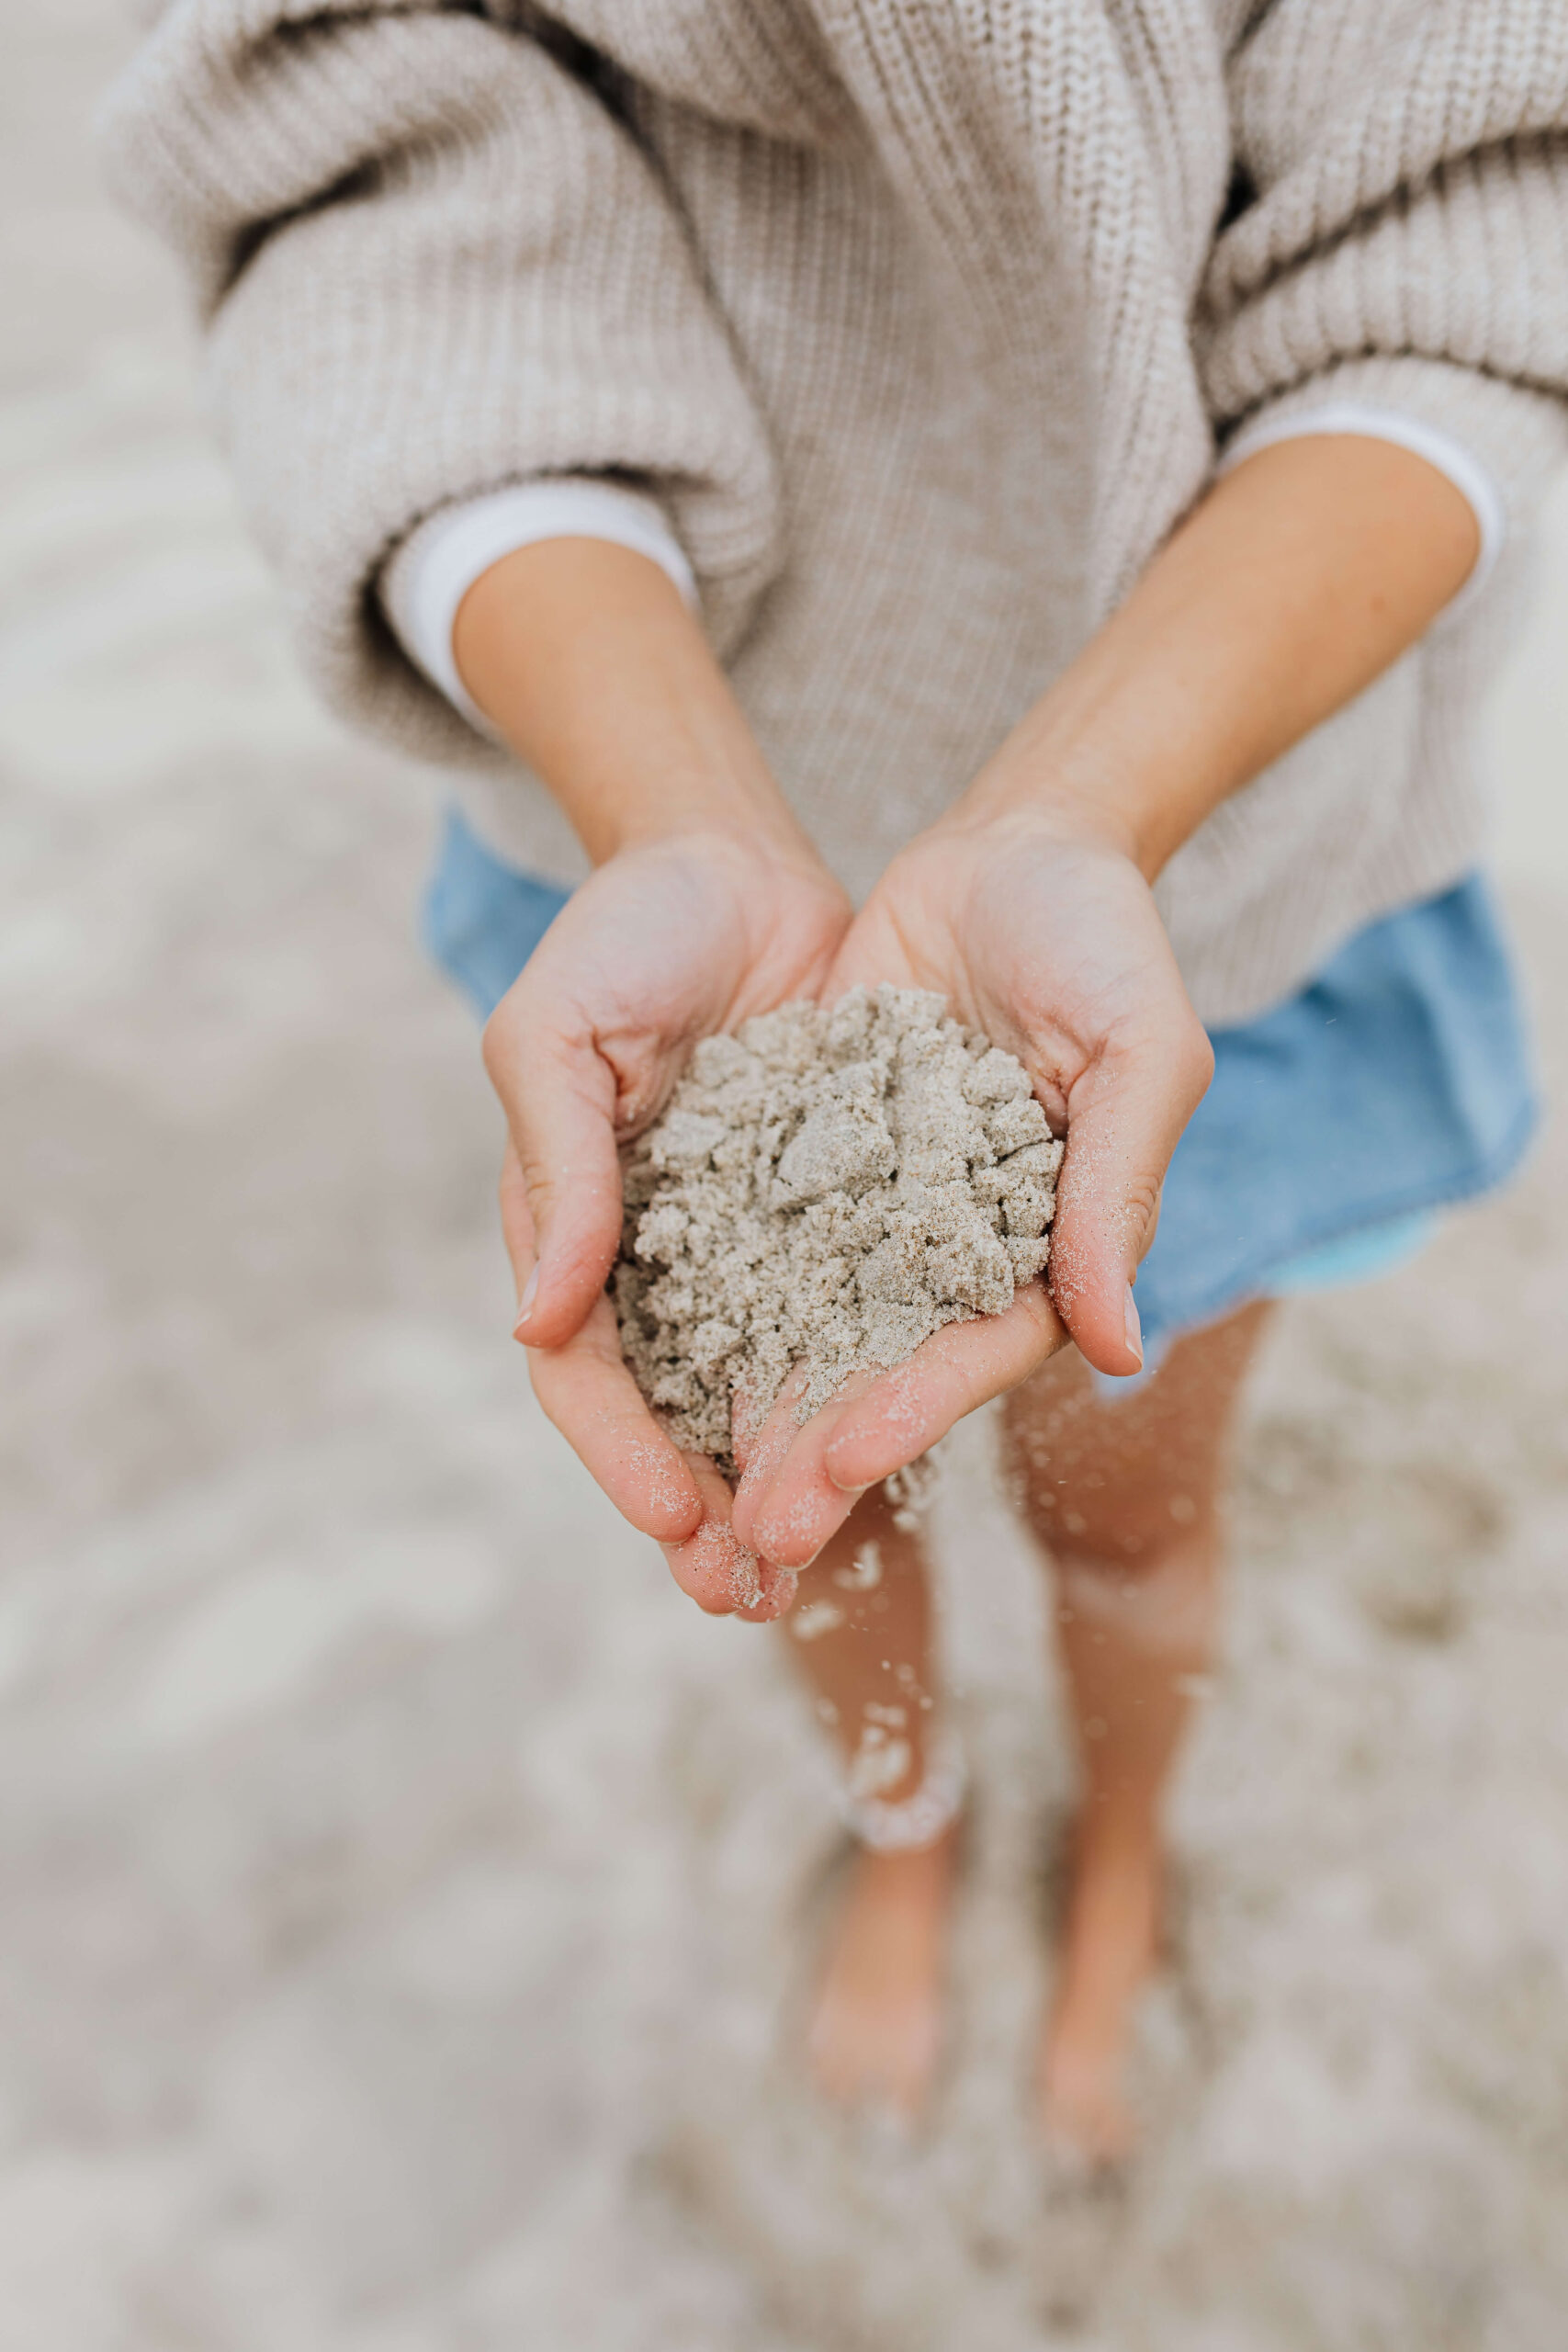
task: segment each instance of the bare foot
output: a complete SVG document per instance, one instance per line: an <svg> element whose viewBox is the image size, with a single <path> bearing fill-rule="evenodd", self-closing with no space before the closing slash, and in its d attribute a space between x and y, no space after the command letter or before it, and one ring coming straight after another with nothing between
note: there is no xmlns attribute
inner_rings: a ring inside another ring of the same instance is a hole
<svg viewBox="0 0 1568 2352"><path fill-rule="evenodd" d="M1139 1997L1157 1963L1161 1862L1158 1838L1152 1827L1096 1824L1092 1831L1080 1825L1072 1862L1072 1883L1059 1954L1056 1989L1042 2047L1038 2094L1046 2137L1058 2147L1097 2165L1116 2164L1133 2154L1138 2132L1125 2086Z"/></svg>
<svg viewBox="0 0 1568 2352"><path fill-rule="evenodd" d="M807 2042L812 2072L819 2089L839 2103L889 2105L908 2120L918 2117L929 2093L941 2047L946 1928L951 1907L957 1835L956 1823L931 1846L916 1852L882 1854L858 1849L832 1933Z"/></svg>

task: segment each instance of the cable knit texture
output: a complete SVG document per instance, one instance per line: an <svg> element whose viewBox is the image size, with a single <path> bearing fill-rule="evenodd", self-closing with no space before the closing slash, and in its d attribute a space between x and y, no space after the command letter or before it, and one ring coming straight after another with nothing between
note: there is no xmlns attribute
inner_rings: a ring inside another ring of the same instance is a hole
<svg viewBox="0 0 1568 2352"><path fill-rule="evenodd" d="M469 813L503 855L570 879L581 858L541 787L482 741L409 664L378 615L377 579L421 520L457 500L542 475L604 474L659 496L694 565L707 625L787 792L850 888L863 892L898 845L936 815L1121 597L1210 477L1218 444L1239 424L1333 398L1402 408L1463 440L1498 479L1515 518L1511 550L1475 604L1209 820L1161 878L1160 904L1198 1009L1212 1024L1247 1017L1291 989L1364 921L1452 881L1477 855L1483 817L1471 745L1475 707L1517 597L1530 506L1568 443L1568 12L1559 0L164 0L104 123L110 168L126 198L184 257L209 330L211 402L255 527L279 570L309 667L333 704L412 752L465 767Z"/></svg>

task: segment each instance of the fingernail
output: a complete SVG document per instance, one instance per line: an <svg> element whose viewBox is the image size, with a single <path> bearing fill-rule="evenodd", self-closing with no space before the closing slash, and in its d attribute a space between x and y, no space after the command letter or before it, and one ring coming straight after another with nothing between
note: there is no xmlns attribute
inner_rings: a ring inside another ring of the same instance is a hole
<svg viewBox="0 0 1568 2352"><path fill-rule="evenodd" d="M1136 1357L1141 1368L1144 1359L1144 1352L1140 1318L1132 1285L1128 1284L1125 1295L1124 1314L1124 1327L1126 1342L1129 1349Z"/></svg>
<svg viewBox="0 0 1568 2352"><path fill-rule="evenodd" d="M539 1272L536 1264L530 1273L522 1293L517 1317L514 1326L514 1336L520 1333L530 1317L538 1286Z"/></svg>
<svg viewBox="0 0 1568 2352"><path fill-rule="evenodd" d="M824 1464L829 1482L839 1491L856 1501L869 1490L867 1485L856 1485L846 1483L838 1477L829 1465Z"/></svg>
<svg viewBox="0 0 1568 2352"><path fill-rule="evenodd" d="M782 1527L776 1534L771 1534L760 1525L754 1532L760 1555L776 1574L796 1577L815 1564L829 1539L825 1539L805 1561L786 1566L773 1558L774 1550L782 1542L789 1540L788 1527Z"/></svg>

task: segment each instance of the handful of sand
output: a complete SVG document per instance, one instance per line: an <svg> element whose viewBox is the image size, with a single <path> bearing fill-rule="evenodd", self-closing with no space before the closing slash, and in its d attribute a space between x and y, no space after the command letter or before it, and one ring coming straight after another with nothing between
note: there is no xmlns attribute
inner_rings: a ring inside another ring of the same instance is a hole
<svg viewBox="0 0 1568 2352"><path fill-rule="evenodd" d="M898 1364L942 1325L1002 1310L1047 1261L1055 1176L1063 1156L1020 1061L946 1015L944 1001L931 992L886 987L850 992L831 1010L796 1002L699 1043L660 1119L624 1153L626 1219L614 1287L623 1350L640 1386L682 1445L700 1449L730 1469L733 1400L760 1422L794 1366L803 1367L802 1421L856 1371Z"/></svg>

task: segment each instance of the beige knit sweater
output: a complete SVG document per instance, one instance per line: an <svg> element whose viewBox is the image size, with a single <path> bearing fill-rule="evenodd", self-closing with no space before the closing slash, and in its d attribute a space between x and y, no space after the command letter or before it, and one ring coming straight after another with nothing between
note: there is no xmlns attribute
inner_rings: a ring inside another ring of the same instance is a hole
<svg viewBox="0 0 1568 2352"><path fill-rule="evenodd" d="M863 892L897 847L943 808L1128 586L1211 474L1217 447L1239 423L1336 398L1393 405L1465 441L1498 478L1515 518L1509 555L1475 604L1207 822L1162 877L1159 899L1198 1010L1212 1024L1246 1017L1291 989L1362 922L1454 880L1476 857L1483 819L1471 742L1475 704L1509 610L1540 483L1568 441L1568 4L1545 0L164 0L105 126L115 181L187 263L209 326L212 402L255 528L279 568L309 667L333 703L410 752L465 767L475 821L513 860L570 877L581 860L543 790L477 737L407 662L378 615L377 579L419 522L456 499L548 473L608 473L660 497L697 572L705 618L786 791L851 888Z"/></svg>

